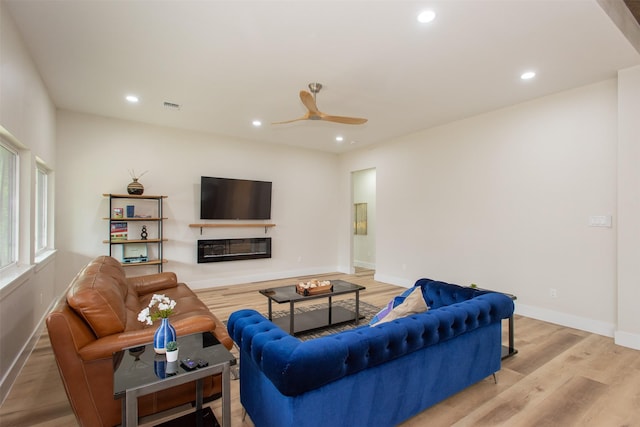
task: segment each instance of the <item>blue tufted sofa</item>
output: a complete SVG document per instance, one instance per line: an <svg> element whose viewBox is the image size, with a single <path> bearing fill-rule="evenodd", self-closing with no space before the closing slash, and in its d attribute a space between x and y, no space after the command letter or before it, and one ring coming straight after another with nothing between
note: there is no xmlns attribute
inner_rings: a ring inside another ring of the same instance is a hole
<svg viewBox="0 0 640 427"><path fill-rule="evenodd" d="M241 403L257 427L344 426L393 426L498 371L501 366L501 320L511 316L514 309L513 301L503 294L479 290L427 279L419 279L414 286L420 286L430 310L376 326L363 326L328 336L302 341L288 334L254 310L247 309L234 312L228 320L228 332L240 349L240 387Z"/></svg>

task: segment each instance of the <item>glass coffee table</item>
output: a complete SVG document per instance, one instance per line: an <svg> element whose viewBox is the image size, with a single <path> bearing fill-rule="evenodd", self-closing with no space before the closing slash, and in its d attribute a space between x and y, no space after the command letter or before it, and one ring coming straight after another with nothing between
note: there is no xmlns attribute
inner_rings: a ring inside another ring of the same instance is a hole
<svg viewBox="0 0 640 427"><path fill-rule="evenodd" d="M354 322L358 324L363 317L359 312L359 293L366 287L339 280L331 280L332 291L314 295L305 296L297 293L295 285L265 289L258 291L268 298L268 319L292 335L323 328L347 322ZM319 299L328 299L328 307L295 314L295 304ZM344 307L332 305L332 297L349 294L355 293L355 312ZM272 301L280 304L289 303L289 315L273 319L272 314Z"/></svg>
<svg viewBox="0 0 640 427"><path fill-rule="evenodd" d="M155 354L152 343L141 346L127 348L113 354L114 372L114 399L125 398L122 407L122 427L138 426L138 396L148 394L189 382L195 381L196 387L196 414L201 415L206 414L202 411L203 393L203 378L222 373L222 426L226 427L230 425L230 366L236 364L236 358L209 332L178 336L177 341L179 345L179 359L202 359L208 362L208 366L187 371L180 365L180 361L174 362L167 362L164 354Z"/></svg>

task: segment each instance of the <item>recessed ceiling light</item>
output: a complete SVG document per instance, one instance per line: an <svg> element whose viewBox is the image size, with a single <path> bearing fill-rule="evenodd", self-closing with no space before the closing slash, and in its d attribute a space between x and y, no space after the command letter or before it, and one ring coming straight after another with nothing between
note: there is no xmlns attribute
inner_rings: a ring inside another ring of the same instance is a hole
<svg viewBox="0 0 640 427"><path fill-rule="evenodd" d="M137 96L133 95L127 95L125 99L130 103L136 103L140 100L139 99Z"/></svg>
<svg viewBox="0 0 640 427"><path fill-rule="evenodd" d="M342 136L338 136L335 138L337 142L341 142L345 139Z"/></svg>
<svg viewBox="0 0 640 427"><path fill-rule="evenodd" d="M536 75L537 74L533 71L528 71L521 74L520 78L523 80L529 80L535 77Z"/></svg>
<svg viewBox="0 0 640 427"><path fill-rule="evenodd" d="M428 23L434 20L436 16L435 12L431 10L425 10L427 11L423 11L417 16L417 20L421 23Z"/></svg>
<svg viewBox="0 0 640 427"><path fill-rule="evenodd" d="M260 120L253 120L252 123L253 126L255 127L259 127L263 124L262 123Z"/></svg>

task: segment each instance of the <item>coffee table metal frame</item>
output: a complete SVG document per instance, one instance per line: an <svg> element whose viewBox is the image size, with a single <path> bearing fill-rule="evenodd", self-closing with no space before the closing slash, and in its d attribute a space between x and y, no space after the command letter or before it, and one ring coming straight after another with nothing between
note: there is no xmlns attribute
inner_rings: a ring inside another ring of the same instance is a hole
<svg viewBox="0 0 640 427"><path fill-rule="evenodd" d="M292 335L303 332L352 321L357 325L361 317L359 311L359 294L365 287L347 282L342 280L330 280L333 287L333 291L314 295L305 296L297 293L295 285L271 288L258 291L268 298L268 318L272 321L276 322L280 319L273 319L272 304L273 301L280 304L289 303L289 313L288 318L280 321L280 326L285 326L288 319L289 332ZM316 315L317 320L310 320L311 325L301 329L296 330L295 313L295 303L304 302L323 298L328 299L328 308L325 310L315 310L305 314ZM355 292L355 312L340 307L332 306L332 297L349 294Z"/></svg>
<svg viewBox="0 0 640 427"><path fill-rule="evenodd" d="M201 412L203 403L203 378L218 374L222 374L222 426L227 427L231 425L230 410L230 366L236 363L236 359L221 343L216 344L224 349L218 363L209 361L209 366L187 372L183 370L180 374L150 381L144 381L125 389L124 394L125 400L122 405L122 427L138 426L138 396L164 390L171 387L195 381L196 385L196 412ZM114 391L114 398L122 398L122 390ZM146 345L146 351L154 352L152 343ZM203 332L191 335L203 336ZM117 353L113 353L115 361ZM182 337L178 337L179 344ZM186 353L184 357L190 357Z"/></svg>

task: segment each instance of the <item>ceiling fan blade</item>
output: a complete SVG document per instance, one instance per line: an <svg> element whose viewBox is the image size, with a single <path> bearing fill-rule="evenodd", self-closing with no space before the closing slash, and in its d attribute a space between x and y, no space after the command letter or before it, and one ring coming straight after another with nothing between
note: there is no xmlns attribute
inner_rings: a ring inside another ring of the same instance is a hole
<svg viewBox="0 0 640 427"><path fill-rule="evenodd" d="M318 109L314 98L312 94L308 92L303 90L304 91L300 91L300 98L302 102L312 115L317 115L320 113Z"/></svg>
<svg viewBox="0 0 640 427"><path fill-rule="evenodd" d="M270 124L274 125L285 124L295 122L297 121L308 120L310 116L308 112L307 114L306 114L302 117L291 120L278 122L273 122Z"/></svg>
<svg viewBox="0 0 640 427"><path fill-rule="evenodd" d="M303 117L292 120L271 123L274 125L290 123L303 120L321 120L344 124L357 125L366 123L369 119L340 116L335 116L326 114L318 110L318 109L314 95L309 92L302 90L299 94L301 100L307 109L308 111ZM313 85L309 85L315 95L323 86L317 83Z"/></svg>
<svg viewBox="0 0 640 427"><path fill-rule="evenodd" d="M339 123L346 124L350 124L354 125L367 123L368 119L364 118L345 117L341 116L322 115L321 120Z"/></svg>

